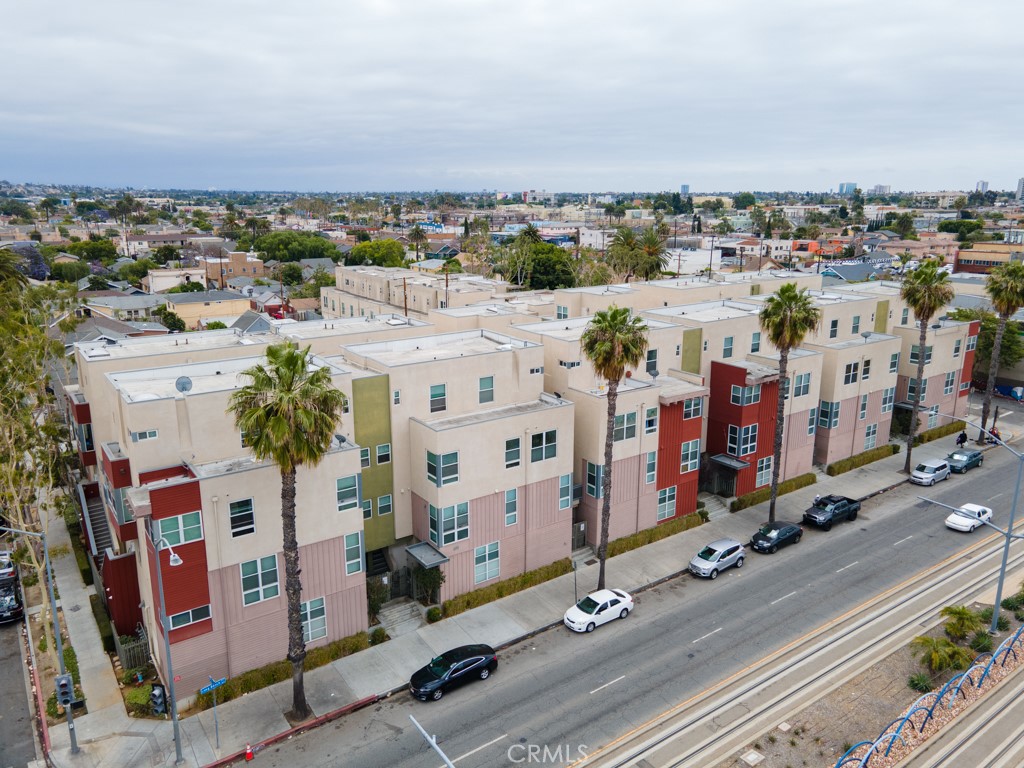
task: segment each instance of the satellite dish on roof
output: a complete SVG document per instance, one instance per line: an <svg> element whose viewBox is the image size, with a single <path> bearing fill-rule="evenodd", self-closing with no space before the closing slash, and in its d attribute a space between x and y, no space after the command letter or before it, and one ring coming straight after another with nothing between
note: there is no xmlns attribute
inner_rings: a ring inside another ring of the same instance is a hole
<svg viewBox="0 0 1024 768"><path fill-rule="evenodd" d="M175 387L179 392L186 393L192 389L193 384L191 379L187 376L179 376L175 382Z"/></svg>

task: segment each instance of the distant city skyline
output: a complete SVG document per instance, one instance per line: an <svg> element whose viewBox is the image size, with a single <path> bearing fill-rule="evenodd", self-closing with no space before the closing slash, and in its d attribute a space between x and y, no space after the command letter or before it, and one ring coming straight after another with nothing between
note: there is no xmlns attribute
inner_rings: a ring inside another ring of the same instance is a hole
<svg viewBox="0 0 1024 768"><path fill-rule="evenodd" d="M692 192L764 190L829 191L846 179L897 190L973 189L984 178L993 190L1013 190L1024 169L1024 142L1018 140L1024 101L1013 98L1024 63L1021 46L991 44L999 32L1024 22L1024 3L982 0L982 12L965 14L952 0L914 3L725 0L710 5L656 0L638 14L608 0L526 1L511 5L448 0L312 1L299 9L253 0L241 15L233 5L182 0L173 7L100 0L44 15L28 4L14 4L5 12L5 58L19 64L20 76L7 79L0 109L0 178L12 181L143 188L333 191L449 190L654 191L679 189L683 177ZM949 95L970 91L975 108L949 109Z"/></svg>

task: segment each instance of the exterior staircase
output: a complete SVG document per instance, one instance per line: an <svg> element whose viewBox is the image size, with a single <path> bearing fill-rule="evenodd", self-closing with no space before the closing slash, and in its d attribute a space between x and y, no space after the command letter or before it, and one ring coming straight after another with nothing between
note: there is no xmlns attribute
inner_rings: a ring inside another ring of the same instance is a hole
<svg viewBox="0 0 1024 768"><path fill-rule="evenodd" d="M98 570L101 570L107 549L112 546L112 538L102 498L98 497L86 500L84 494L80 492L79 499L80 503L84 505L85 511L84 517L88 535L88 540L91 546L91 553Z"/></svg>
<svg viewBox="0 0 1024 768"><path fill-rule="evenodd" d="M389 602L382 607L377 615L378 620L385 629L389 637L393 639L402 635L408 634L425 625L424 610L419 602L407 597L403 597Z"/></svg>
<svg viewBox="0 0 1024 768"><path fill-rule="evenodd" d="M729 499L725 499L717 495L705 492L698 493L698 501L704 502L709 519L712 520L726 515L730 513L729 506Z"/></svg>
<svg viewBox="0 0 1024 768"><path fill-rule="evenodd" d="M391 569L388 565L383 549L366 552L366 573L367 577L377 576L390 573Z"/></svg>
<svg viewBox="0 0 1024 768"><path fill-rule="evenodd" d="M576 567L580 567L597 561L597 557L596 550L591 546L588 545L575 550L571 554L571 559Z"/></svg>

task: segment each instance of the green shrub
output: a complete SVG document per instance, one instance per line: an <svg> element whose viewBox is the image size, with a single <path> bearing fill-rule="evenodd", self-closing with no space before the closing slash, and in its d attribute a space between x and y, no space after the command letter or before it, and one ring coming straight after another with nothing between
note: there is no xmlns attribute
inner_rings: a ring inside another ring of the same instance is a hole
<svg viewBox="0 0 1024 768"><path fill-rule="evenodd" d="M144 717L152 714L152 708L150 702L150 697L152 690L152 685L148 683L140 686L133 686L125 689L124 698L125 706L129 715L135 717Z"/></svg>
<svg viewBox="0 0 1024 768"><path fill-rule="evenodd" d="M378 645L388 640L387 633L383 627L376 627L370 635L370 645Z"/></svg>
<svg viewBox="0 0 1024 768"><path fill-rule="evenodd" d="M37 646L40 652L46 652L48 644L47 636L44 631L40 636Z"/></svg>
<svg viewBox="0 0 1024 768"><path fill-rule="evenodd" d="M956 433L962 432L967 424L960 420L926 430L922 432L915 437L914 444L919 445Z"/></svg>
<svg viewBox="0 0 1024 768"><path fill-rule="evenodd" d="M435 623L441 620L443 616L441 608L437 606L433 606L428 609L426 616L428 623Z"/></svg>
<svg viewBox="0 0 1024 768"><path fill-rule="evenodd" d="M572 571L572 563L569 558L565 558L542 567L496 583L455 597L442 603L442 612L444 616L453 616L465 611L532 587Z"/></svg>
<svg viewBox="0 0 1024 768"><path fill-rule="evenodd" d="M59 716L57 699L56 694L56 689L50 695L46 702L46 714L50 720L56 720Z"/></svg>
<svg viewBox="0 0 1024 768"><path fill-rule="evenodd" d="M898 451L898 445L892 444L886 444L835 462L827 466L826 475L835 476L884 458L891 456Z"/></svg>
<svg viewBox="0 0 1024 768"><path fill-rule="evenodd" d="M95 594L91 594L89 598L92 610L102 641L104 649L107 653L114 653L116 649L113 634L113 628L101 598Z"/></svg>
<svg viewBox="0 0 1024 768"><path fill-rule="evenodd" d="M65 666L67 673L71 674L74 682L76 686L80 685L80 674L79 667L75 650L71 645L67 644L63 646L63 654Z"/></svg>
<svg viewBox="0 0 1024 768"><path fill-rule="evenodd" d="M701 509L695 514L691 514L669 520L653 528L646 529L630 535L609 542L607 556L613 557L687 530L697 527L707 521L700 514Z"/></svg>
<svg viewBox="0 0 1024 768"><path fill-rule="evenodd" d="M977 631L969 643L969 647L978 654L991 652L993 648L993 637L985 631Z"/></svg>
<svg viewBox="0 0 1024 768"><path fill-rule="evenodd" d="M911 689L921 693L926 693L932 690L932 679L927 673L921 672L911 674L908 680L908 685Z"/></svg>
<svg viewBox="0 0 1024 768"><path fill-rule="evenodd" d="M431 604L436 601L439 589L443 584L445 580L445 573L439 568L434 568L428 569L419 568L415 572L413 577L417 593L417 598Z"/></svg>
<svg viewBox="0 0 1024 768"><path fill-rule="evenodd" d="M1013 612L1018 611L1024 604L1024 595L1019 593L1006 598L1001 601L1001 607L1006 610Z"/></svg>
<svg viewBox="0 0 1024 768"><path fill-rule="evenodd" d="M704 523L708 522L710 518L710 513L703 507L697 508L696 514L700 519Z"/></svg>
<svg viewBox="0 0 1024 768"><path fill-rule="evenodd" d="M769 486L736 498L731 502L730 511L735 512L769 500L771 494ZM780 483L778 487L778 496L788 493L816 483L816 475L812 473L807 473L789 479Z"/></svg>
<svg viewBox="0 0 1024 768"><path fill-rule="evenodd" d="M384 583L381 577L372 577L366 579L367 602L369 618L372 620L376 618L381 608L390 598L391 589L389 585Z"/></svg>
<svg viewBox="0 0 1024 768"><path fill-rule="evenodd" d="M21 578L21 583L23 587L31 587L37 585L39 582L39 578L37 572L31 571Z"/></svg>
<svg viewBox="0 0 1024 768"><path fill-rule="evenodd" d="M979 612L979 616L986 626L991 624L993 613L993 607L986 607ZM1009 631L1009 620L1004 613L1000 613L997 622L997 629L1002 632Z"/></svg>

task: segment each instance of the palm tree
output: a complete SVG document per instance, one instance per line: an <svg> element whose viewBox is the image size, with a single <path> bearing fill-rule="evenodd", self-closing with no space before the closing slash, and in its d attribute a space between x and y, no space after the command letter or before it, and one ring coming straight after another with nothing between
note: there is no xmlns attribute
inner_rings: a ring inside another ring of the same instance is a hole
<svg viewBox="0 0 1024 768"><path fill-rule="evenodd" d="M20 270L21 257L9 249L0 247L0 290L7 291L19 291L27 286L28 282L27 276Z"/></svg>
<svg viewBox="0 0 1024 768"><path fill-rule="evenodd" d="M776 507L785 421L785 394L788 390L788 358L791 350L801 344L808 333L815 331L820 323L821 311L805 288L798 288L795 283L787 283L780 287L777 293L767 298L759 314L760 325L779 353L779 395L777 399L776 420L774 438L771 489L769 512L769 522L774 522Z"/></svg>
<svg viewBox="0 0 1024 768"><path fill-rule="evenodd" d="M419 250L421 245L427 242L428 238L424 230L417 223L410 232L409 237L410 241L415 245L416 251L416 260L419 261Z"/></svg>
<svg viewBox="0 0 1024 768"><path fill-rule="evenodd" d="M610 266L619 274L623 275L626 283L635 275L641 245L634 230L627 227L618 227L607 250L607 260Z"/></svg>
<svg viewBox="0 0 1024 768"><path fill-rule="evenodd" d="M543 242L543 239L538 228L530 221L516 236L516 240L520 242L526 243L531 245Z"/></svg>
<svg viewBox="0 0 1024 768"><path fill-rule="evenodd" d="M593 366L596 374L607 381L607 416L605 437L600 541L598 551L600 565L597 589L605 589L605 569L609 531L612 478L612 461L617 392L619 383L627 369L635 368L645 357L648 345L647 327L640 317L632 316L630 308L619 308L613 304L606 310L595 313L582 336L583 352Z"/></svg>
<svg viewBox="0 0 1024 768"><path fill-rule="evenodd" d="M984 623L979 614L964 605L953 605L943 607L939 614L948 619L944 627L946 635L955 642L960 642L966 639L970 634L984 628Z"/></svg>
<svg viewBox="0 0 1024 768"><path fill-rule="evenodd" d="M929 259L910 275L905 278L901 287L901 297L912 310L919 327L918 361L915 394L910 425L907 440L907 448L904 472L910 473L912 465L912 450L919 420L926 358L926 341L928 325L932 317L954 298L955 293L945 272L939 272L937 261Z"/></svg>
<svg viewBox="0 0 1024 768"><path fill-rule="evenodd" d="M642 233L637 244L641 256L640 261L635 270L636 276L642 279L650 280L659 277L661 273L668 265L668 255L664 239L654 227L647 227Z"/></svg>
<svg viewBox="0 0 1024 768"><path fill-rule="evenodd" d="M970 664L971 656L967 650L955 644L945 637L917 636L909 644L918 651L921 658L932 672L940 672L951 669L964 669Z"/></svg>
<svg viewBox="0 0 1024 768"><path fill-rule="evenodd" d="M245 220L243 226L250 232L253 245L259 236L270 232L271 228L270 222L266 219L261 217L250 217Z"/></svg>
<svg viewBox="0 0 1024 768"><path fill-rule="evenodd" d="M239 429L245 433L256 460L269 460L278 465L281 476L282 520L288 631L288 658L292 665L293 697L291 716L296 720L304 720L312 714L304 694L303 665L306 653L300 608L302 593L296 532L296 474L299 465L315 466L321 461L333 437L345 399L344 394L332 386L329 367L312 368L308 359L310 347L300 350L292 342L268 346L266 365L258 364L242 372L251 381L232 395L229 408Z"/></svg>
<svg viewBox="0 0 1024 768"><path fill-rule="evenodd" d="M978 440L980 445L985 439L985 432L990 411L992 397L998 372L1003 337L1008 321L1024 304L1024 265L1020 262L1009 262L992 269L986 281L986 290L998 315L998 320L991 355L988 379L982 407L981 426Z"/></svg>

